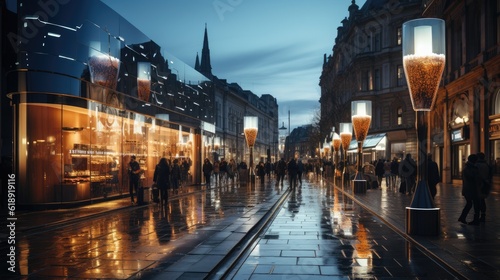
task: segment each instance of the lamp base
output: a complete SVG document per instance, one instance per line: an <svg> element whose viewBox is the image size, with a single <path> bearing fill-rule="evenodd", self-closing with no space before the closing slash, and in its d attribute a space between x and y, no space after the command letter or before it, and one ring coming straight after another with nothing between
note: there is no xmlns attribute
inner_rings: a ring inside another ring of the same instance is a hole
<svg viewBox="0 0 500 280"><path fill-rule="evenodd" d="M406 233L410 235L435 236L439 235L440 231L440 208L418 208L406 207Z"/></svg>

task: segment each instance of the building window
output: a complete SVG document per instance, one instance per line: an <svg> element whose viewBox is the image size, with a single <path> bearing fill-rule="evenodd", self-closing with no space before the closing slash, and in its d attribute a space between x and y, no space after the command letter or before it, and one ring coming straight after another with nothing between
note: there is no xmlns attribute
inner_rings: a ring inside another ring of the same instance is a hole
<svg viewBox="0 0 500 280"><path fill-rule="evenodd" d="M402 65L398 65L397 68L397 85L400 86L404 86L404 79L405 79L403 66Z"/></svg>
<svg viewBox="0 0 500 280"><path fill-rule="evenodd" d="M402 27L399 27L397 30L397 44L399 47L402 43Z"/></svg>
<svg viewBox="0 0 500 280"><path fill-rule="evenodd" d="M381 79L380 70L378 69L374 71L374 90L380 90L381 88Z"/></svg>
<svg viewBox="0 0 500 280"><path fill-rule="evenodd" d="M403 123L403 111L402 107L398 107L397 110L397 125L402 125Z"/></svg>

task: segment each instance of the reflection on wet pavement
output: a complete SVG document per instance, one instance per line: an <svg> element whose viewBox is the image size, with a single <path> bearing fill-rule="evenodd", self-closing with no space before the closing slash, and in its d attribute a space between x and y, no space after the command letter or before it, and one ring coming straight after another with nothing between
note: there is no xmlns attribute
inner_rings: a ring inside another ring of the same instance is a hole
<svg viewBox="0 0 500 280"><path fill-rule="evenodd" d="M282 190L267 182L264 186L256 185L227 185L206 190L204 186L198 191L191 194L187 192L169 201L168 205L151 204L143 207L130 207L95 218L85 219L76 223L33 230L24 235L20 233L17 242L18 253L17 264L19 280L24 276L46 278L60 277L94 279L101 278L125 279L133 276L138 277L147 269L167 267L181 258L203 241L209 239L230 225L234 219L239 218L257 205L280 195ZM6 244L2 244L2 250L6 251Z"/></svg>
<svg viewBox="0 0 500 280"><path fill-rule="evenodd" d="M318 184L305 184L295 192L291 194L272 223L262 235L243 263L229 275L231 279L284 279L289 276L295 279L317 279L331 277L350 279L376 279L390 277L413 278L454 279L451 275L375 217L358 206L340 192L319 182Z"/></svg>

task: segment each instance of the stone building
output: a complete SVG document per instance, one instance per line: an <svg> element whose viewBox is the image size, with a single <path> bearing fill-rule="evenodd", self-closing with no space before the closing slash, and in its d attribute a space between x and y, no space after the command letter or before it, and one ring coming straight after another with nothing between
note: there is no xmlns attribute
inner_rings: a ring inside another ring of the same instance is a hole
<svg viewBox="0 0 500 280"><path fill-rule="evenodd" d="M382 157L388 159L396 157L402 158L405 153L416 153L416 134L414 126L415 116L407 89L403 71L401 47L402 31L402 23L410 19L418 17L421 13L421 1L380 1L368 0L360 9L353 0L348 10L349 16L344 19L339 27L332 54L324 58L323 70L320 78L321 96L321 129L326 135L335 125L338 132L338 124L342 122L351 122L351 100L372 100L372 121L367 140L371 140L372 145L364 148L363 162L370 162ZM351 161L355 160L354 153L349 153L352 157ZM356 150L357 145L352 145L352 151Z"/></svg>
<svg viewBox="0 0 500 280"><path fill-rule="evenodd" d="M500 171L500 29L500 1L455 1L437 0L417 1L413 0L397 1L367 0L360 10L354 0L349 8L349 15L339 28L332 55L325 57L324 69L320 78L322 113L322 121L325 131L337 123L350 120L350 111L341 109L352 100L368 99L373 101L373 117L369 134L383 133L387 135L386 151L363 151L368 159L379 157L400 157L405 153L416 153L415 114L412 109L402 65L401 28L405 21L425 17L436 17L446 21L446 64L436 102L429 119L431 152L441 168L443 182L461 184L461 171L468 155L472 153L484 152L493 167L495 186L498 186Z"/></svg>

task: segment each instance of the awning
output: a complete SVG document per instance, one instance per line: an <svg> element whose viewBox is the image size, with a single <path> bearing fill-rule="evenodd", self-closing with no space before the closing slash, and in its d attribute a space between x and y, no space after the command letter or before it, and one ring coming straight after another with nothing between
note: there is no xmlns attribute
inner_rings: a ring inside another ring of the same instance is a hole
<svg viewBox="0 0 500 280"><path fill-rule="evenodd" d="M386 133L382 133L378 134L368 135L364 141L363 142L363 150L385 150L386 148L386 144L387 140ZM357 140L353 139L350 144L349 149L348 151L355 150L357 150Z"/></svg>

